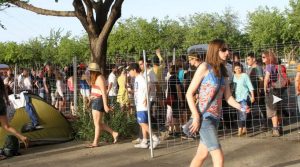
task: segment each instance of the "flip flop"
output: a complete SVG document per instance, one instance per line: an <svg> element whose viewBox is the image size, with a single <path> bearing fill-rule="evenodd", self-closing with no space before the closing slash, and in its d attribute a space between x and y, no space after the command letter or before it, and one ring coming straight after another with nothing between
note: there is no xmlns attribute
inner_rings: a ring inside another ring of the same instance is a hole
<svg viewBox="0 0 300 167"><path fill-rule="evenodd" d="M116 144L118 140L119 134L118 132L117 134L114 138L113 144Z"/></svg>
<svg viewBox="0 0 300 167"><path fill-rule="evenodd" d="M92 148L99 147L99 145L93 145L91 144L84 147L88 148Z"/></svg>

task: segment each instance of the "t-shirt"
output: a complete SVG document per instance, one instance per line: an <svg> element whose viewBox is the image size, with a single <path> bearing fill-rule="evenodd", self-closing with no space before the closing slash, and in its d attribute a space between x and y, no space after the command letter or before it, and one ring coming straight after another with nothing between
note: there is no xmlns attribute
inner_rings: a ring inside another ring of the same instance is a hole
<svg viewBox="0 0 300 167"><path fill-rule="evenodd" d="M147 86L145 78L141 75L139 73L139 75L135 77L134 86L134 98L136 107L136 111L147 111L147 105L144 104L144 103L147 99Z"/></svg>
<svg viewBox="0 0 300 167"><path fill-rule="evenodd" d="M233 80L233 81L236 85L235 92L235 98L237 102L240 102L244 100L247 100L247 98L249 94L249 92L254 90L254 89L251 83L250 79L247 74L243 73L242 73L238 79L235 74Z"/></svg>
<svg viewBox="0 0 300 167"><path fill-rule="evenodd" d="M156 76L153 70L152 69L148 69L150 70L147 70L147 78L149 90L148 89L149 93L149 99L150 101L154 101L156 98L156 87L155 83L156 85L158 81ZM144 76L145 78L145 74L144 72Z"/></svg>
<svg viewBox="0 0 300 167"><path fill-rule="evenodd" d="M258 66L254 67L250 67L248 71L248 74L249 76L254 89L257 90L259 87L259 83L260 79L258 78L263 78L263 70L261 66Z"/></svg>
<svg viewBox="0 0 300 167"><path fill-rule="evenodd" d="M109 91L108 95L111 96L117 96L118 86L116 75L112 72L111 72L108 78L108 82L109 84L112 83L112 86L110 90Z"/></svg>
<svg viewBox="0 0 300 167"><path fill-rule="evenodd" d="M20 76L19 74L18 81L18 85L21 91L22 90L32 90L32 86L31 79L29 76L25 77L21 74Z"/></svg>
<svg viewBox="0 0 300 167"><path fill-rule="evenodd" d="M272 83L277 81L277 73L276 66L272 64L268 64L267 66L266 64L265 71L266 72L270 73L270 79L268 84L268 88L272 87L271 86L271 82Z"/></svg>
<svg viewBox="0 0 300 167"><path fill-rule="evenodd" d="M227 62L225 67L226 67L228 76L228 80L230 84L231 83L233 79L233 68L231 64Z"/></svg>

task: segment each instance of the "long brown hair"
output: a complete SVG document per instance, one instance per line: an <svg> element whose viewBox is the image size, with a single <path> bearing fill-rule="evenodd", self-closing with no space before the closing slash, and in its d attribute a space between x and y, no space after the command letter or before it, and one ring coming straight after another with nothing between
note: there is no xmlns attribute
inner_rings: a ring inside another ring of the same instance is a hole
<svg viewBox="0 0 300 167"><path fill-rule="evenodd" d="M101 75L101 72L97 71L90 71L90 78L91 76L90 84L93 85L95 84L97 77Z"/></svg>
<svg viewBox="0 0 300 167"><path fill-rule="evenodd" d="M271 64L278 64L276 55L275 54L272 50L273 49L269 49L265 51L261 54L265 56L266 62L265 63L266 65Z"/></svg>
<svg viewBox="0 0 300 167"><path fill-rule="evenodd" d="M208 48L206 55L206 62L210 65L211 65L216 76L219 77L223 76L224 77L228 77L227 71L223 61L219 56L219 50L222 48L226 47L225 41L221 39L215 39L209 43Z"/></svg>

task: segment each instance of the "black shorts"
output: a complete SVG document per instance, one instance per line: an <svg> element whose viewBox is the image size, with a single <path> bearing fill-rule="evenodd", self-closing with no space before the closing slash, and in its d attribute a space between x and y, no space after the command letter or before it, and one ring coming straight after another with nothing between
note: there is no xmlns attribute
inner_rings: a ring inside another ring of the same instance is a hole
<svg viewBox="0 0 300 167"><path fill-rule="evenodd" d="M102 97L100 97L93 99L91 102L92 110L96 110L100 112L105 112L104 108L103 101Z"/></svg>

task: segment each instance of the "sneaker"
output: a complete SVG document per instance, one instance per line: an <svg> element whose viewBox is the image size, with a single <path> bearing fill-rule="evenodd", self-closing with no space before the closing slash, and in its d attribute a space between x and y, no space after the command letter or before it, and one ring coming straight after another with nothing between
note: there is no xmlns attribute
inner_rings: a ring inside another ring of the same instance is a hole
<svg viewBox="0 0 300 167"><path fill-rule="evenodd" d="M279 137L280 135L279 130L277 129L273 129L272 136L273 137Z"/></svg>
<svg viewBox="0 0 300 167"><path fill-rule="evenodd" d="M131 142L134 144L140 144L142 140L143 139L138 138L134 140Z"/></svg>
<svg viewBox="0 0 300 167"><path fill-rule="evenodd" d="M43 129L45 128L41 125L38 125L33 128L36 130Z"/></svg>
<svg viewBox="0 0 300 167"><path fill-rule="evenodd" d="M160 145L160 141L158 137L154 135L153 138L153 149L155 149L156 148L159 143ZM151 149L151 145L149 145L149 149Z"/></svg>
<svg viewBox="0 0 300 167"><path fill-rule="evenodd" d="M150 146L146 143L142 143L142 142L139 144L134 145L135 148L144 148L145 149L149 147Z"/></svg>

